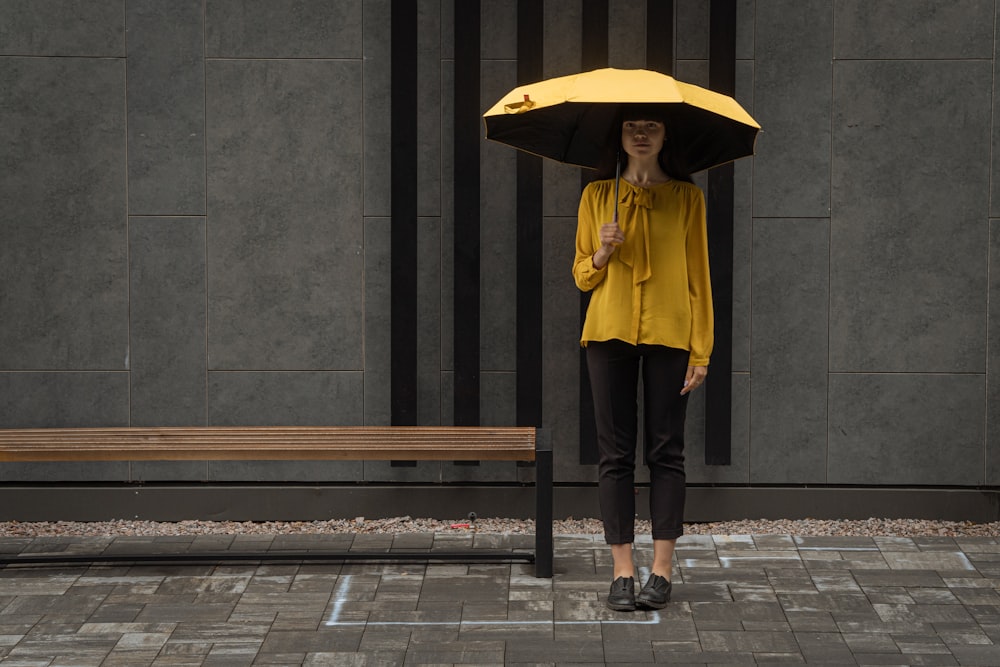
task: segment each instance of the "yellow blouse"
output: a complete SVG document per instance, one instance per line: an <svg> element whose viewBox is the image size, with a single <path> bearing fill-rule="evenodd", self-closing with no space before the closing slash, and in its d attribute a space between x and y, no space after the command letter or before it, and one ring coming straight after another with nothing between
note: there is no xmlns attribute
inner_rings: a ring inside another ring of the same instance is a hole
<svg viewBox="0 0 1000 667"><path fill-rule="evenodd" d="M576 284L583 291L593 291L580 342L618 339L634 344L656 344L691 351L689 365L707 367L714 343L714 320L710 280L704 195L696 185L673 180L647 188L636 187L622 179L619 192L619 223L626 239L602 269L594 268L592 256L600 248L599 231L601 225L613 219L614 179L591 182L581 195L573 272Z"/></svg>

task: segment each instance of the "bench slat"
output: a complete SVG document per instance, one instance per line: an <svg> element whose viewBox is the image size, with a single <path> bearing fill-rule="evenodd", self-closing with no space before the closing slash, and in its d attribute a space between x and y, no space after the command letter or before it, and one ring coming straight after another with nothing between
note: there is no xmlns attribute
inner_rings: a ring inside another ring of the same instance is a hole
<svg viewBox="0 0 1000 667"><path fill-rule="evenodd" d="M151 427L28 429L0 429L0 461L71 461L182 460L509 460L533 461L535 457L535 429L528 427L362 427Z"/></svg>

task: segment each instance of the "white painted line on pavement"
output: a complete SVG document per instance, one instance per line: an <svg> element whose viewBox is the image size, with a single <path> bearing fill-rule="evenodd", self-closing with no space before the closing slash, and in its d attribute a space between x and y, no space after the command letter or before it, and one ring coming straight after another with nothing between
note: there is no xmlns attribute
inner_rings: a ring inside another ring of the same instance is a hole
<svg viewBox="0 0 1000 667"><path fill-rule="evenodd" d="M566 625L617 624L640 625L655 625L660 623L659 611L651 612L652 618L640 621L634 620L605 620L601 619L583 620L484 620L480 621L472 620L450 621L355 621L337 622L329 621L324 625L337 627L352 626L456 626L467 629L479 626L528 626L547 625L551 626Z"/></svg>
<svg viewBox="0 0 1000 667"><path fill-rule="evenodd" d="M325 625L329 627L386 626L456 626L460 628L483 626L489 627L500 626L576 625L599 624L656 625L661 622L659 611L652 611L648 620L606 620L602 619L576 620L473 620L447 621L341 621L340 618L344 603L348 601L351 584L351 575L343 575L334 592L335 597L331 614ZM641 567L642 576L646 578L648 570Z"/></svg>
<svg viewBox="0 0 1000 667"><path fill-rule="evenodd" d="M352 575L343 575L338 583L335 593L335 597L333 609L330 617L326 624L329 625L334 625L338 624L343 604L347 601L346 597L349 591Z"/></svg>

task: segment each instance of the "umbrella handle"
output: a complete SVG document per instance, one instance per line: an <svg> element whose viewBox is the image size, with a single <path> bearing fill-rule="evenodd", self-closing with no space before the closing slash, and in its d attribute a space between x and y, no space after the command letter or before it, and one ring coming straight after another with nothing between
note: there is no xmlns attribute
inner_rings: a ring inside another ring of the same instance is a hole
<svg viewBox="0 0 1000 667"><path fill-rule="evenodd" d="M618 213L619 203L619 190L621 166L621 149L620 145L616 154L616 172L615 176L614 199L613 221L617 226L619 217Z"/></svg>

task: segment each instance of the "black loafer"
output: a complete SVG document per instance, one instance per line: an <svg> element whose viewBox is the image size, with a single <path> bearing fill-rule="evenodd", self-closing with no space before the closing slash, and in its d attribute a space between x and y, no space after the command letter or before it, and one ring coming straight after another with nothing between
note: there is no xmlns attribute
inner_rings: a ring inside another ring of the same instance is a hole
<svg viewBox="0 0 1000 667"><path fill-rule="evenodd" d="M634 611L636 608L635 585L634 578L630 577L618 577L612 584L607 600L607 605L610 609L618 611Z"/></svg>
<svg viewBox="0 0 1000 667"><path fill-rule="evenodd" d="M661 609L665 607L670 599L671 590L672 586L670 581L663 577L655 574L651 574L645 585L644 585L636 598L636 603L640 606L653 609Z"/></svg>

